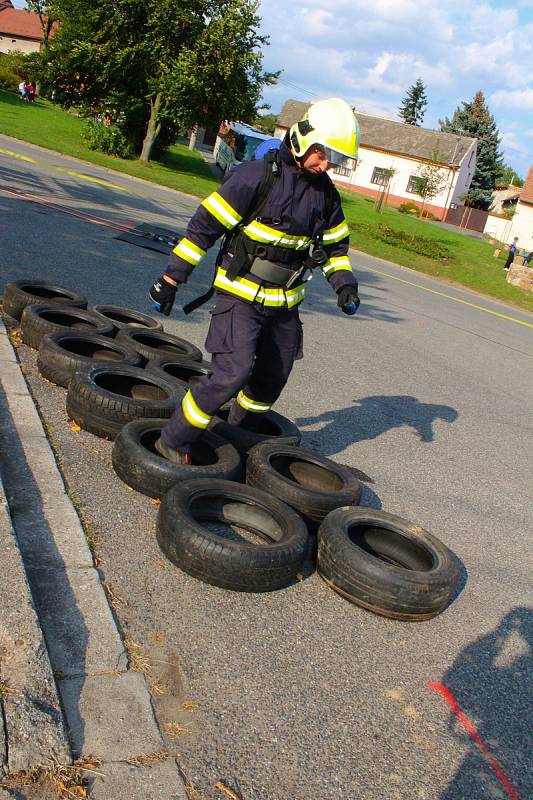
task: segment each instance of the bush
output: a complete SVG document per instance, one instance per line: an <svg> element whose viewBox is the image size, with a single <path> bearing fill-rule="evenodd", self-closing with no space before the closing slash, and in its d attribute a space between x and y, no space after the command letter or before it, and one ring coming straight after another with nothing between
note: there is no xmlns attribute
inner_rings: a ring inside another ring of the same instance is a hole
<svg viewBox="0 0 533 800"><path fill-rule="evenodd" d="M13 72L9 69L0 65L0 88L10 91L17 91L20 82L20 78Z"/></svg>
<svg viewBox="0 0 533 800"><path fill-rule="evenodd" d="M420 208L416 202L410 200L400 204L398 207L398 211L401 213L417 215L415 216L420 216Z"/></svg>
<svg viewBox="0 0 533 800"><path fill-rule="evenodd" d="M381 240L394 247L401 247L406 250L412 251L431 259L447 261L451 259L452 255L450 251L447 247L436 241L420 235L414 235L403 231L397 230L385 224L379 224L375 226L367 225L361 225L359 229L365 229L370 237Z"/></svg>
<svg viewBox="0 0 533 800"><path fill-rule="evenodd" d="M99 150L107 154L123 158L131 158L133 154L129 142L119 126L115 124L106 125L102 122L94 120L90 120L83 131L82 135L90 150Z"/></svg>
<svg viewBox="0 0 533 800"><path fill-rule="evenodd" d="M422 218L432 220L438 219L437 218L432 212L428 210L424 210L422 213Z"/></svg>

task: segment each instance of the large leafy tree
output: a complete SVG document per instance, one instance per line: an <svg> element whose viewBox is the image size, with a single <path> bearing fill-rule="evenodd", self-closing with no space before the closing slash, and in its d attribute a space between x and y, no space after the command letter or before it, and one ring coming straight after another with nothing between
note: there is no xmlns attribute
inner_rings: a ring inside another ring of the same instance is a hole
<svg viewBox="0 0 533 800"><path fill-rule="evenodd" d="M26 0L26 9L39 15L43 37L43 50L47 52L52 29L57 21L57 11L54 0Z"/></svg>
<svg viewBox="0 0 533 800"><path fill-rule="evenodd" d="M153 146L171 131L227 117L252 119L263 85L276 80L277 74L263 73L260 46L268 42L258 32L257 0L104 0L55 0L60 10L61 28L51 42L51 57L56 82L62 89L67 103L84 103L90 107L107 107L121 123L127 136L144 163L149 160Z"/></svg>
<svg viewBox="0 0 533 800"><path fill-rule="evenodd" d="M503 165L502 156L499 146L501 139L494 118L488 108L483 92L478 91L471 102L462 102L462 108L458 107L454 113L451 120L447 118L440 120L441 130L478 139L476 168L465 204L486 210L490 208L492 200L492 194L496 183L501 177Z"/></svg>
<svg viewBox="0 0 533 800"><path fill-rule="evenodd" d="M421 126L427 104L427 99L424 85L420 76L413 85L408 90L399 109L399 115L405 123L417 126Z"/></svg>

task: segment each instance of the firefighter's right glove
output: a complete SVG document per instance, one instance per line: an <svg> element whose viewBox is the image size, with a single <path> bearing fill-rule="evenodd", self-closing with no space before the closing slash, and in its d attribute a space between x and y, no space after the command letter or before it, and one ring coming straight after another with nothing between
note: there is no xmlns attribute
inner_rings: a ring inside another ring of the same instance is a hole
<svg viewBox="0 0 533 800"><path fill-rule="evenodd" d="M154 283L150 289L149 294L156 310L160 313L166 316L170 315L176 297L177 287L174 282L171 283L167 276L160 276Z"/></svg>

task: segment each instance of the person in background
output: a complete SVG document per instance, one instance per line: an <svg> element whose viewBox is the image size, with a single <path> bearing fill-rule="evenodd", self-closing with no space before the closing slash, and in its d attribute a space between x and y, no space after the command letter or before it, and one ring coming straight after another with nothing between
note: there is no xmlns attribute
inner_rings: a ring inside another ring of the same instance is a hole
<svg viewBox="0 0 533 800"><path fill-rule="evenodd" d="M518 237L515 237L509 248L508 256L503 270L508 271L512 263L516 254L517 248Z"/></svg>
<svg viewBox="0 0 533 800"><path fill-rule="evenodd" d="M31 82L31 81L26 84L27 96L27 98L29 102L34 102L35 96L35 88Z"/></svg>
<svg viewBox="0 0 533 800"><path fill-rule="evenodd" d="M19 84L18 89L18 93L20 97L21 100L27 100L27 85L25 80L22 80Z"/></svg>
<svg viewBox="0 0 533 800"><path fill-rule="evenodd" d="M169 316L179 286L185 282L218 238L225 237L213 285L217 296L205 345L212 358L212 372L192 385L154 445L158 452L173 463L191 464L191 445L208 426L219 407L234 397L227 423L256 430L261 418L277 400L288 379L295 360L302 358L302 326L299 316L299 304L304 300L307 271L317 266L337 296L337 305L347 316L355 314L359 305L358 284L348 259L349 231L338 192L327 172L337 165L351 166L357 157L360 131L354 113L344 100L333 98L312 104L302 119L290 128L278 150L270 193L256 211L258 192L263 183L266 161L252 160L227 173L220 188L204 199L190 221L185 235L172 251L165 274L155 281L149 293L158 312Z"/></svg>

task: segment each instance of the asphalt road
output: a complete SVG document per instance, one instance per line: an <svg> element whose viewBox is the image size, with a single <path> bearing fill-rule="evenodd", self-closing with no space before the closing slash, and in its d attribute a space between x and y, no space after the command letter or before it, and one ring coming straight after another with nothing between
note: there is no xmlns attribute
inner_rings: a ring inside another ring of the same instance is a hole
<svg viewBox="0 0 533 800"><path fill-rule="evenodd" d="M65 392L37 377L34 354L23 345L18 352L69 485L97 541L101 572L119 599L115 610L123 629L153 663L153 681L166 689L154 699L160 721L179 721L185 730L169 743L202 798L224 798L214 784L220 780L245 800L461 800L531 796L531 689L533 630L531 607L531 485L533 316L359 253L350 257L361 284L362 307L354 320L339 314L326 281L314 278L303 312L306 358L297 364L277 409L302 427L303 445L356 468L366 477L363 503L398 514L430 530L456 552L464 569L459 593L445 613L425 623L403 623L381 618L345 602L314 575L284 590L264 595L244 595L211 588L180 572L162 556L154 537L157 507L119 481L110 464L112 444L71 430L64 409ZM150 222L181 231L198 201L0 137L0 286L19 277L51 280L87 293L90 302L122 304L150 313L146 290L165 267L165 256L114 239L115 231L82 215L115 222ZM164 328L202 346L210 317L205 307L187 319L178 306ZM426 685L431 681L445 684L497 762L485 755L439 693ZM211 276L211 259L178 296L184 302L201 293ZM84 179L81 174L122 187L124 191ZM5 151L34 158L25 162Z"/></svg>

